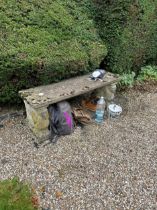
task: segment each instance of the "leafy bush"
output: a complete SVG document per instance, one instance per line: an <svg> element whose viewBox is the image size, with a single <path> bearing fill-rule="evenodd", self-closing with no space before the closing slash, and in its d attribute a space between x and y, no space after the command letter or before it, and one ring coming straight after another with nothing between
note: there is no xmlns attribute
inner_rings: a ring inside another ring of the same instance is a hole
<svg viewBox="0 0 157 210"><path fill-rule="evenodd" d="M142 67L140 72L137 78L135 78L135 72L129 73L131 74L126 74L124 73L121 75L120 86L127 87L131 87L137 82L142 82L146 81L155 80L157 81L157 66L153 66L147 65L149 66Z"/></svg>
<svg viewBox="0 0 157 210"><path fill-rule="evenodd" d="M107 68L114 72L127 74L134 71L138 74L141 67L148 63L152 63L156 61L157 55L157 14L156 10L157 6L157 1L151 0L140 0L136 1L126 0L115 0L117 1L109 0L101 0L97 1L94 1L94 7L95 9L93 13L95 18L96 26L98 27L100 35L107 45L108 49L108 55L105 64Z"/></svg>
<svg viewBox="0 0 157 210"><path fill-rule="evenodd" d="M0 181L0 210L35 210L37 209L32 202L32 194L28 186L23 184L16 178L15 178L11 180Z"/></svg>
<svg viewBox="0 0 157 210"><path fill-rule="evenodd" d="M153 80L157 80L157 66L149 66L151 65L143 67L142 67L139 75L137 79L139 81Z"/></svg>
<svg viewBox="0 0 157 210"><path fill-rule="evenodd" d="M104 58L107 52L106 48L99 36L93 22L86 4L79 4L78 1L70 0L57 0L53 1L47 0L18 1L14 0L2 0L0 3L1 10L0 17L1 33L0 46L1 50L0 55L0 103L13 102L17 102L17 94L18 90L42 84L46 84L86 72L93 68L97 67L102 59Z"/></svg>
<svg viewBox="0 0 157 210"><path fill-rule="evenodd" d="M135 72L133 72L129 74L124 74L126 73L122 74L120 84L122 86L127 86L132 87L135 81L134 77L135 79Z"/></svg>

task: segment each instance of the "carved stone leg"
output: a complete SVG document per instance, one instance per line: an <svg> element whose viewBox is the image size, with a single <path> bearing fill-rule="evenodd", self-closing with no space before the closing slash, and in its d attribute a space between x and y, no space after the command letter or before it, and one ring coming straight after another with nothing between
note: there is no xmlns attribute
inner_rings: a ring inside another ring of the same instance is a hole
<svg viewBox="0 0 157 210"><path fill-rule="evenodd" d="M26 109L28 123L30 128L38 139L38 141L42 142L43 141L48 137L49 133L48 127L49 123L49 117L48 112L46 107L44 107L39 109L35 109L29 105L26 101L24 101Z"/></svg>
<svg viewBox="0 0 157 210"><path fill-rule="evenodd" d="M116 90L116 84L113 84L106 86L95 91L95 94L99 97L103 96L105 98L106 102L110 102L114 99Z"/></svg>
<svg viewBox="0 0 157 210"><path fill-rule="evenodd" d="M116 91L116 84L111 84L113 85L106 86L105 89L105 96L104 96L106 100L107 103L111 103L114 99Z"/></svg>

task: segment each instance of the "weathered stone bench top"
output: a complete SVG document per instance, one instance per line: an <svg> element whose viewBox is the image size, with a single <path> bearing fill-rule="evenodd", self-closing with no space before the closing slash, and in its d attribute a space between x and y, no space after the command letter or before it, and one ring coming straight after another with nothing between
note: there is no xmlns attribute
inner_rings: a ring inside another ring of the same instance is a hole
<svg viewBox="0 0 157 210"><path fill-rule="evenodd" d="M118 76L108 72L105 75L104 79L102 81L98 80L96 81L89 79L89 74L87 75L75 77L70 79L44 86L40 86L33 88L32 88L25 90L19 91L20 96L29 104L34 108L39 108L44 107L57 102L83 94L87 93L88 92L108 85L113 83L117 83L119 81L119 77Z"/></svg>

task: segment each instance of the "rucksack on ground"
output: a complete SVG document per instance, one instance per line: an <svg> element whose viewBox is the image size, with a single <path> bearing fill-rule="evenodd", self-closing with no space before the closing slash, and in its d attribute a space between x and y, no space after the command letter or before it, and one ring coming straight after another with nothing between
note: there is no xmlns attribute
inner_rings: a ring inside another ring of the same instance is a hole
<svg viewBox="0 0 157 210"><path fill-rule="evenodd" d="M72 111L69 103L65 101L64 101L51 105L48 107L49 119L50 125L49 123L50 134L50 138L53 143L54 143L57 141L58 137L63 135L67 135L71 134L74 130L74 123L72 113Z"/></svg>

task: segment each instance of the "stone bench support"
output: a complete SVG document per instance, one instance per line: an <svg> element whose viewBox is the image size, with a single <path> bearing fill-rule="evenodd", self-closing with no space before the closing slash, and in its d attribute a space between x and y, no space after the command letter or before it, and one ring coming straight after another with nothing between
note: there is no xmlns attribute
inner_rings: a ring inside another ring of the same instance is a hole
<svg viewBox="0 0 157 210"><path fill-rule="evenodd" d="M47 107L37 108L39 109L33 108L29 103L28 105L27 101L24 101L26 110L28 124L31 130L32 130L36 137L41 138L39 139L46 138L47 138L49 134L48 125L49 127L49 117Z"/></svg>

